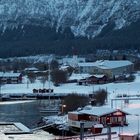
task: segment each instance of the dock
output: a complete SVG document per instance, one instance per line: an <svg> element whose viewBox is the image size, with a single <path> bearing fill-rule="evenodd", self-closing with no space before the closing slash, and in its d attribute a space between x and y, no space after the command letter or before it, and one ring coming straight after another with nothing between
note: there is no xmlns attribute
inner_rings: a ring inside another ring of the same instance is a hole
<svg viewBox="0 0 140 140"><path fill-rule="evenodd" d="M95 138L99 136L106 136L109 134L107 133L99 133L95 134L87 134L89 135L86 134L82 137L85 138L90 138L88 137L92 138ZM73 139L77 140L79 137L79 140L80 140L80 135L75 135L77 136L69 136L71 137L61 136L64 138L57 138L54 140L63 140L61 139L70 140L75 140ZM118 134L115 132L111 132L111 136L112 135Z"/></svg>
<svg viewBox="0 0 140 140"><path fill-rule="evenodd" d="M0 129L3 134L8 135L23 134L32 134L32 131L24 125L22 123L18 122L0 122Z"/></svg>
<svg viewBox="0 0 140 140"><path fill-rule="evenodd" d="M38 127L37 127L33 129L31 129L32 132L35 131L42 129L45 129L43 128L47 129L53 126L55 124L49 124L45 125L42 126Z"/></svg>
<svg viewBox="0 0 140 140"><path fill-rule="evenodd" d="M2 101L6 101L21 100L35 100L50 99L63 99L66 95L67 97L68 93L19 93L21 94L13 93L4 93L0 95L0 100Z"/></svg>

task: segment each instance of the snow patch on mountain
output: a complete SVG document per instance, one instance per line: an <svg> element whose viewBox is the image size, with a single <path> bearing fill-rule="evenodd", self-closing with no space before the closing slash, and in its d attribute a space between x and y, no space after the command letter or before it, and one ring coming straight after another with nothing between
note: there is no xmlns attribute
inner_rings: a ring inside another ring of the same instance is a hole
<svg viewBox="0 0 140 140"><path fill-rule="evenodd" d="M23 26L27 24L39 25L44 26L51 26L55 27L57 31L60 27L63 29L67 28L65 27L70 27L75 36L85 36L94 37L100 33L104 27L110 23L115 23L115 28L113 29L121 29L122 27L130 25L133 22L137 21L140 17L140 1L138 0L1 0L0 3L0 26L3 31L4 31L8 28L14 28L19 26L19 25Z"/></svg>

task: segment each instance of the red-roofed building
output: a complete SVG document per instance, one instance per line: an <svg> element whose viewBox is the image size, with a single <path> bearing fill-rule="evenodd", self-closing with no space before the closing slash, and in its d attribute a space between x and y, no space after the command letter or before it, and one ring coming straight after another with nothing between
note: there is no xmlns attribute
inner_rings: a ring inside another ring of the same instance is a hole
<svg viewBox="0 0 140 140"><path fill-rule="evenodd" d="M109 124L112 126L128 125L126 118L126 114L127 115L129 114L119 109L106 108L102 107L88 107L86 108L85 108L79 111L69 112L68 115L69 126L71 127L80 128L80 123L83 122L84 122L84 128L91 128L93 124L103 124L103 126L105 126Z"/></svg>

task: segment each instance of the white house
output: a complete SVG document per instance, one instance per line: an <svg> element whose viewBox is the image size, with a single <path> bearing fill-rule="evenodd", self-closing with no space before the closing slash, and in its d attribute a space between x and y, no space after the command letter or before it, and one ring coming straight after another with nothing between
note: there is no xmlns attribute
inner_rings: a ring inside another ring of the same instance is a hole
<svg viewBox="0 0 140 140"><path fill-rule="evenodd" d="M130 73L133 71L133 63L127 60L112 61L108 60L103 60L94 62L86 63L78 63L79 68L79 72L82 73L98 74L104 74L110 76L108 77L113 77L115 75L120 75Z"/></svg>
<svg viewBox="0 0 140 140"><path fill-rule="evenodd" d="M85 62L85 58L81 57L76 56L78 55L74 55L71 57L65 57L60 60L59 61L60 64L67 65L74 67L77 67L79 62L80 63L81 63Z"/></svg>

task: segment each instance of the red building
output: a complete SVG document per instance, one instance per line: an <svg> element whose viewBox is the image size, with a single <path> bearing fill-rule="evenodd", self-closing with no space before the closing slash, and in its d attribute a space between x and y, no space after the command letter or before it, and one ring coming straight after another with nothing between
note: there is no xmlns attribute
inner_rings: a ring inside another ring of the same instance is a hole
<svg viewBox="0 0 140 140"><path fill-rule="evenodd" d="M108 82L108 77L105 75L93 75L85 79L82 79L79 81L79 85L94 84L104 84Z"/></svg>
<svg viewBox="0 0 140 140"><path fill-rule="evenodd" d="M106 75L94 75L90 77L87 79L87 80L89 84L102 84L106 83L108 79Z"/></svg>
<svg viewBox="0 0 140 140"><path fill-rule="evenodd" d="M91 128L93 124L103 124L103 126L107 126L108 124L112 126L128 125L126 118L126 114L127 115L129 114L119 109L106 108L102 107L85 107L85 108L79 111L69 112L68 115L69 126L71 127L80 128L80 123L83 122L84 122L84 128Z"/></svg>

